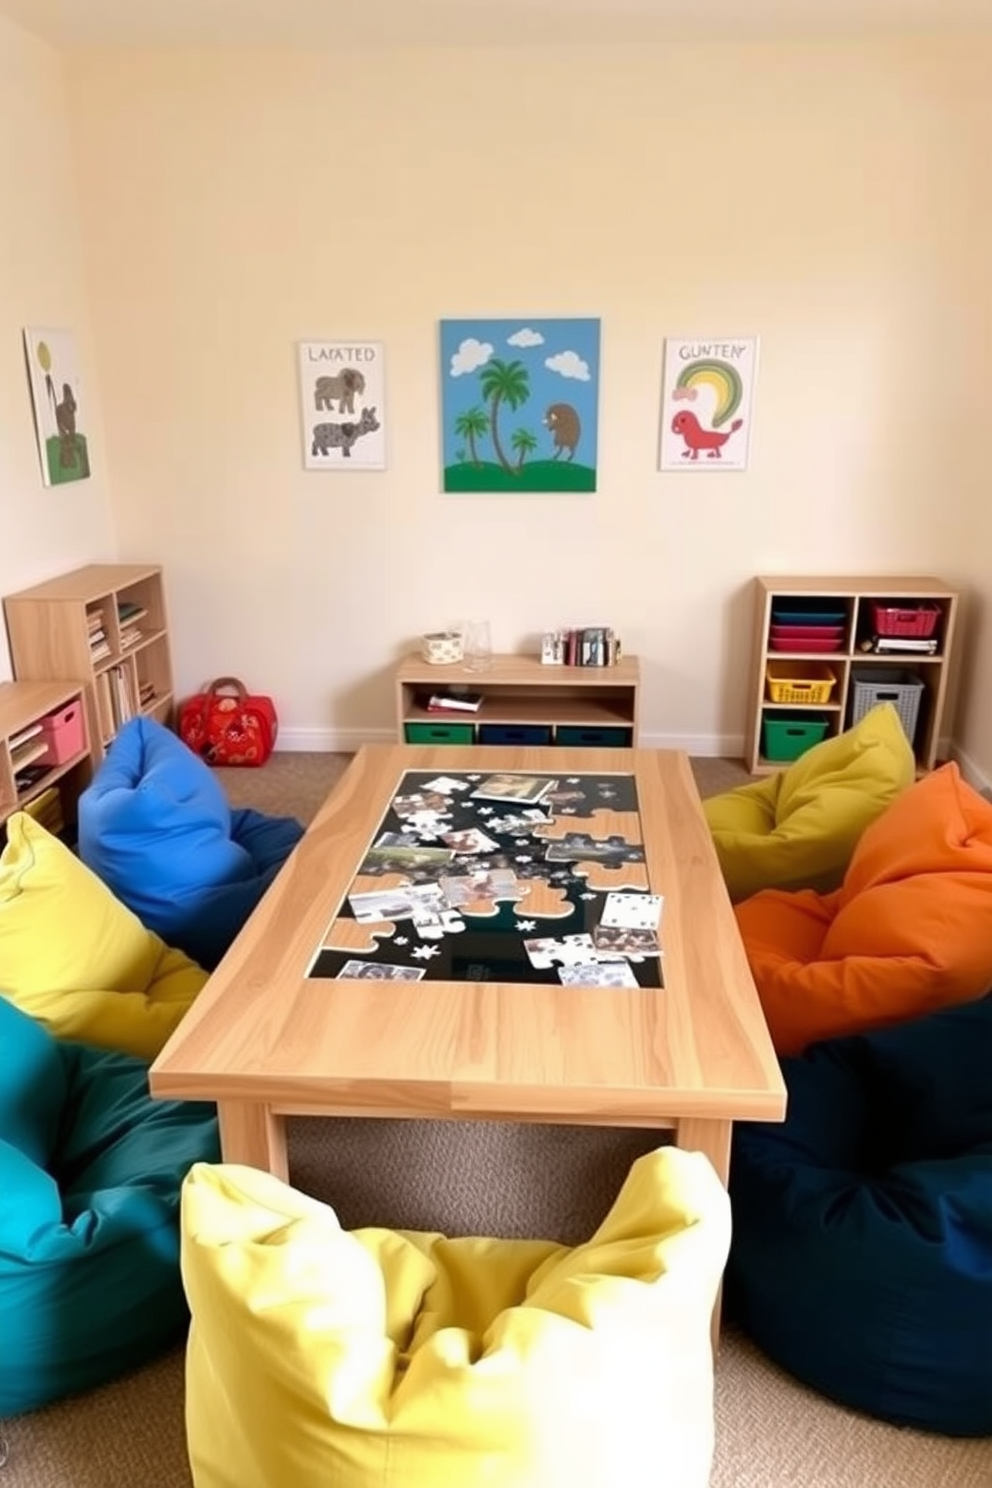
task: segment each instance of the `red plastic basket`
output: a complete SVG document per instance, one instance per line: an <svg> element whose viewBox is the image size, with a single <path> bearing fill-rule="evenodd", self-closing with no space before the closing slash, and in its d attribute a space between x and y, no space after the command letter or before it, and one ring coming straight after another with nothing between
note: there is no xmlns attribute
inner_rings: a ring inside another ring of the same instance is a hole
<svg viewBox="0 0 992 1488"><path fill-rule="evenodd" d="M871 601L872 621L875 632L881 636L929 638L933 634L941 613L940 608L932 605L923 605L904 607L884 605L877 601Z"/></svg>

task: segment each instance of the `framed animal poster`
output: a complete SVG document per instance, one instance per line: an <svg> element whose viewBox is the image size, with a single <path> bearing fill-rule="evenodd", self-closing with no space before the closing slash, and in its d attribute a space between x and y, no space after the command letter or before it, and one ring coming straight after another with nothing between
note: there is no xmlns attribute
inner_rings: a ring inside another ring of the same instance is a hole
<svg viewBox="0 0 992 1488"><path fill-rule="evenodd" d="M666 339L661 410L660 467L662 471L706 470L741 471L747 469L758 349L758 338L730 338Z"/></svg>
<svg viewBox="0 0 992 1488"><path fill-rule="evenodd" d="M299 343L300 387L304 465L308 470L385 470L386 463L383 351L381 342L351 341L307 341Z"/></svg>
<svg viewBox="0 0 992 1488"><path fill-rule="evenodd" d="M44 485L49 487L89 478L90 468L86 428L87 410L82 391L78 357L74 337L68 331L24 328L25 354L32 397L35 428Z"/></svg>
<svg viewBox="0 0 992 1488"><path fill-rule="evenodd" d="M600 349L599 319L520 319L443 320L440 325L443 492L464 494L587 493L596 491Z"/></svg>

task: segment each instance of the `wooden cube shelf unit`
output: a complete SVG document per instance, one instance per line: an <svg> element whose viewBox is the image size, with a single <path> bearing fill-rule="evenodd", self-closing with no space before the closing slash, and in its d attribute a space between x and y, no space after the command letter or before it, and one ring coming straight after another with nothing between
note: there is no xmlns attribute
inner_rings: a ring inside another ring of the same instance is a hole
<svg viewBox="0 0 992 1488"><path fill-rule="evenodd" d="M8 682L0 684L0 828L14 812L26 809L52 787L59 788L62 821L68 826L75 825L77 799L91 779L92 769L88 738L85 726L84 688L76 682ZM77 707L84 718L81 747L51 763L53 748L43 728L47 720ZM24 770L29 772L30 779L18 778Z"/></svg>
<svg viewBox="0 0 992 1488"><path fill-rule="evenodd" d="M638 741L640 663L636 657L626 656L612 667L571 667L543 664L533 656L497 654L485 670L472 670L460 664L433 665L412 654L399 663L395 676L398 738L404 742L538 745L556 743L573 747L634 747ZM476 712L435 712L425 706L430 693L460 686L482 695L482 703Z"/></svg>
<svg viewBox="0 0 992 1488"><path fill-rule="evenodd" d="M801 728L805 719L825 722L828 739L848 728L875 702L892 698L906 728L906 714L913 713L912 742L920 773L936 767L943 729L949 670L952 661L960 598L958 592L939 578L868 575L855 577L761 576L755 580L756 591L752 681L746 732L746 764L753 775L782 770L782 759L768 759L765 724L792 720ZM772 632L776 616L784 615L800 625L803 617L824 628L817 650L780 649L783 641ZM799 682L799 689L786 689L787 702L774 700L768 682L769 662L784 682L787 676ZM934 647L933 652L911 649L880 652L873 648L880 641L918 640ZM896 629L908 634L878 637L879 609L884 616L897 616ZM929 612L930 636L913 637L914 619L924 609ZM835 680L825 701L814 696L825 687L818 680L823 667L828 666ZM804 676L814 685L809 702L790 695L802 689ZM904 610L906 625L898 623Z"/></svg>
<svg viewBox="0 0 992 1488"><path fill-rule="evenodd" d="M140 712L171 724L173 709L172 665L161 567L155 565L109 564L88 566L8 596L3 601L14 675L20 681L72 678L83 683L92 756L98 763L123 722Z"/></svg>

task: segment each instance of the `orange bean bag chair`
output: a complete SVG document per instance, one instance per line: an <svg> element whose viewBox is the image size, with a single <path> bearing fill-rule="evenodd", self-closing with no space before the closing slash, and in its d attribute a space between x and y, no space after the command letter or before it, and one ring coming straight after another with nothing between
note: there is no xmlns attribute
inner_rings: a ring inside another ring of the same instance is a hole
<svg viewBox="0 0 992 1488"><path fill-rule="evenodd" d="M992 979L992 804L965 783L953 762L921 779L894 801L860 838L841 888L825 896L812 891L764 890L734 908L775 1048L782 1055L799 1055L812 1041L865 1032L984 996Z"/></svg>

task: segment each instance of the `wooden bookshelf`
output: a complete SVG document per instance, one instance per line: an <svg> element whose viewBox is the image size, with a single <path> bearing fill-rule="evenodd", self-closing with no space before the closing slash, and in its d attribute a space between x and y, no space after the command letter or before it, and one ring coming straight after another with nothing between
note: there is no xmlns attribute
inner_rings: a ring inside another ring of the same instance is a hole
<svg viewBox="0 0 992 1488"><path fill-rule="evenodd" d="M147 714L171 725L174 709L173 675L162 571L158 565L109 564L87 566L3 598L3 604L14 674L20 682L71 678L83 684L92 757L99 762L122 723L135 714Z"/></svg>
<svg viewBox="0 0 992 1488"><path fill-rule="evenodd" d="M756 775L783 769L782 761L768 758L765 750L766 722L771 719L815 717L826 721L826 738L842 732L854 723L859 683L862 697L874 696L881 701L887 692L900 701L906 688L919 693L912 742L919 772L931 771L938 762L938 748L943 729L949 671L954 655L960 597L953 587L935 576L761 576L755 579L755 608L752 681L745 747L747 768ZM932 652L924 655L910 650L881 653L864 649L876 639L876 609L879 605L888 612L924 607L937 610ZM776 616L809 612L833 622L837 642L830 651L804 652L782 650L775 644L773 628ZM817 675L819 663L829 667L835 681L825 702L775 704L768 683L769 662L796 679Z"/></svg>

